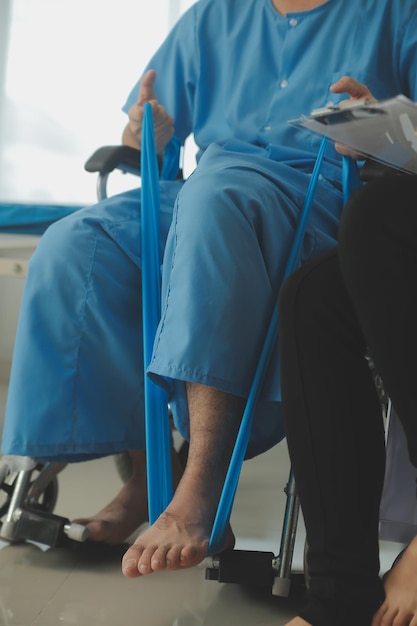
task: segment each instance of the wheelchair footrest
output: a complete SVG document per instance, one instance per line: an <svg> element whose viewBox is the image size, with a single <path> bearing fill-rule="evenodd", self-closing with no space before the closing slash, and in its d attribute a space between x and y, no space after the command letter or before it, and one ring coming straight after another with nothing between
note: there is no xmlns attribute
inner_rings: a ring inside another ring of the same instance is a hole
<svg viewBox="0 0 417 626"><path fill-rule="evenodd" d="M73 524L66 518L39 510L27 508L20 508L16 513L14 521L4 524L2 529L11 541L17 542L29 540L52 547L60 547L68 544L71 540L78 541L86 541L88 534L88 530L84 527L78 524ZM11 528L5 528L8 524Z"/></svg>
<svg viewBox="0 0 417 626"><path fill-rule="evenodd" d="M205 579L210 580L214 580L223 583L234 583L245 585L271 588L273 584L274 576L273 562L275 558L273 552L268 552L237 550L228 550L213 558L213 566L206 569Z"/></svg>

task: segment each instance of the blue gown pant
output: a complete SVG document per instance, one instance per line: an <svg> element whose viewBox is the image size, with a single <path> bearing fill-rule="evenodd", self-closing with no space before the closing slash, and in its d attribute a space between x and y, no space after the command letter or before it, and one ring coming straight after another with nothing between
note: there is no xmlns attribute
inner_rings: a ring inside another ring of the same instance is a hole
<svg viewBox="0 0 417 626"><path fill-rule="evenodd" d="M143 378L140 218L140 190L133 190L79 211L50 226L30 261L16 338L2 446L3 453L24 455L42 459L75 461L116 453L127 449L144 449ZM281 280L310 176L308 167L272 161L254 148L253 154L214 145L206 151L193 175L185 182L161 182L161 255L164 251L162 282L162 314L149 373L157 383L165 386L179 431L188 439L188 415L185 391L186 380L211 386L246 398ZM252 456L273 446L284 437L278 380L278 356L274 353L254 422L247 455ZM341 205L341 189L322 178L317 191L301 262L320 253L334 244Z"/></svg>

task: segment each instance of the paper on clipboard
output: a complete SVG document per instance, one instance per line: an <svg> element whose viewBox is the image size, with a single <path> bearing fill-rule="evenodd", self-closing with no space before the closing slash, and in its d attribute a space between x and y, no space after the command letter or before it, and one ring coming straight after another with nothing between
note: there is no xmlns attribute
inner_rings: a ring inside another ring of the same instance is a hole
<svg viewBox="0 0 417 626"><path fill-rule="evenodd" d="M381 101L358 101L313 111L310 116L303 116L297 119L289 120L289 124L323 135L336 142L342 143L367 157L408 173L417 174L417 105L403 95L399 95L393 98Z"/></svg>

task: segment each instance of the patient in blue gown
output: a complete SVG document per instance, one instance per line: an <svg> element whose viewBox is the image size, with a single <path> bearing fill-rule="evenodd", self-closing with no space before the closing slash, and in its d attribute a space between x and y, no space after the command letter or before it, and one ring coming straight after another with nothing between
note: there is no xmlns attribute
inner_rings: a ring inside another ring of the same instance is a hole
<svg viewBox="0 0 417 626"><path fill-rule="evenodd" d="M175 494L165 513L130 547L123 561L123 574L133 577L159 570L194 566L205 557L218 500L251 383L281 281L321 139L287 124L288 120L349 96L358 97L358 86L366 84L377 99L402 93L417 100L417 59L411 54L417 43L416 0L380 0L245 0L199 0L183 15L148 64L123 106L129 120L122 137L125 144L139 147L144 102L152 104L157 150L162 155L171 139L182 142L193 133L198 149L196 169L186 181L161 181L162 314L147 375L166 389L177 429L191 442L185 471L173 453ZM124 541L147 517L143 387L140 221L140 190L133 190L86 208L54 224L46 232L30 262L16 338L2 447L2 453L66 463L129 451L133 473L114 500L96 514L84 519L92 540L113 543ZM324 161L301 254L302 263L334 245L342 203L341 156L329 145ZM277 352L275 348L260 397L246 454L247 458L262 453L284 439ZM231 528L222 548L235 545ZM384 66L384 83L379 80L381 58Z"/></svg>

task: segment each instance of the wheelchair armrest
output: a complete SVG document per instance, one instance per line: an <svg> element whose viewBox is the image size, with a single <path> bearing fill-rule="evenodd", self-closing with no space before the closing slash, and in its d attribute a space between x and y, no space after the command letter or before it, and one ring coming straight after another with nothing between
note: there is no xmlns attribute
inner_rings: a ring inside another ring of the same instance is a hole
<svg viewBox="0 0 417 626"><path fill-rule="evenodd" d="M111 146L104 146L97 149L87 160L84 165L84 169L91 173L98 172L97 189L97 196L100 201L107 197L107 180L110 173L117 169L124 173L128 173L140 176L140 150L124 145L115 145ZM158 157L158 163L160 172L162 167L162 157Z"/></svg>
<svg viewBox="0 0 417 626"><path fill-rule="evenodd" d="M99 148L89 157L84 166L85 170L89 172L97 172L103 176L110 173L115 169L119 169L140 175L140 151L129 146L123 145L118 145L114 146L104 146Z"/></svg>

